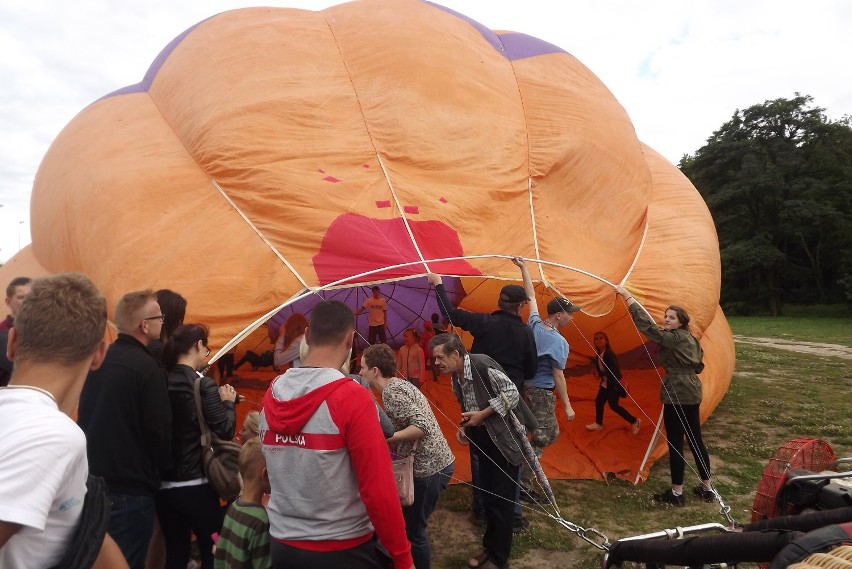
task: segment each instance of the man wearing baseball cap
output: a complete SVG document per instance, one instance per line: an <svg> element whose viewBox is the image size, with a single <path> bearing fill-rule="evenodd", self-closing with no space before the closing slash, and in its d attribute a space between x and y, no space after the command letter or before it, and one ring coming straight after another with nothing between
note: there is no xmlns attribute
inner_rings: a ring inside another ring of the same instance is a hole
<svg viewBox="0 0 852 569"><path fill-rule="evenodd" d="M534 377L526 381L522 394L528 406L535 416L539 426L532 431L531 445L537 457L541 457L543 450L557 440L560 432L555 412L557 394L562 403L564 411L568 420L573 420L575 415L568 396L564 370L569 352L569 344L558 330L571 322L573 313L580 311L580 307L573 304L566 298L558 297L549 301L547 305L547 317L543 320L539 314L532 281L524 261L516 257L512 262L520 268L524 284L525 295L529 297L530 312L528 324L534 335L537 348L537 369ZM521 468L521 484L524 489L520 499L534 503L543 501L532 485L533 471L524 463Z"/></svg>
<svg viewBox="0 0 852 569"><path fill-rule="evenodd" d="M532 332L524 323L520 316L520 308L530 301L522 286L516 285L507 285L502 288L498 300L498 310L491 313L474 313L454 307L446 294L440 275L431 274L426 277L430 284L435 285L440 310L453 326L466 330L472 334L474 340L469 352L487 355L499 363L516 386L519 392L523 391L524 381L533 377L536 370L536 351L535 342Z"/></svg>
<svg viewBox="0 0 852 569"><path fill-rule="evenodd" d="M524 382L535 377L537 362L537 354L535 341L532 331L523 321L520 316L520 309L530 300L522 286L510 284L503 287L497 300L498 310L491 313L474 313L454 307L448 298L439 275L429 274L426 281L435 286L440 310L453 326L470 332L473 337L470 353L487 355L499 364L516 387L519 393L523 393ZM484 519L482 496L478 491L478 459L472 452L471 457L472 483L474 488L472 508L478 523L483 523ZM521 531L530 524L522 516L520 505L516 503L513 527L516 532Z"/></svg>

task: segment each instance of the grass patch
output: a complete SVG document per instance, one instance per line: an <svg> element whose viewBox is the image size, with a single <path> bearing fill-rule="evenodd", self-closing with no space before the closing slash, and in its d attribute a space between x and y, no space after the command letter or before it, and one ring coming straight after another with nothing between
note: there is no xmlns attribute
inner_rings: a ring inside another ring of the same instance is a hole
<svg viewBox="0 0 852 569"><path fill-rule="evenodd" d="M852 315L838 316L833 316L781 316L777 317L763 316L732 316L727 318L734 334L755 337L769 337L789 340L839 344L852 347L852 335L849 331L852 326Z"/></svg>
<svg viewBox="0 0 852 569"><path fill-rule="evenodd" d="M797 437L815 437L827 441L838 456L852 456L852 423L849 419L849 393L852 389L852 374L848 360L791 352L764 346L737 344L737 368L725 398L702 429L711 456L714 480L737 522L749 523L755 488L768 461L778 447ZM700 502L689 494L684 509L653 505L650 495L668 487L668 459L662 459L653 466L647 483L636 487L619 480L607 483L593 481L571 480L552 481L563 518L583 527L596 527L612 540L672 527L711 522L725 523L717 505ZM527 513L533 527L513 540L512 569L554 566L595 569L601 565L602 553L541 514ZM480 550L481 530L475 529L469 519L470 489L462 484L447 489L439 505L440 524L429 524L433 550L433 568L454 569L466 567L467 556ZM847 318L736 318L729 319L736 334L852 345ZM689 492L697 482L692 455L687 452L686 486Z"/></svg>

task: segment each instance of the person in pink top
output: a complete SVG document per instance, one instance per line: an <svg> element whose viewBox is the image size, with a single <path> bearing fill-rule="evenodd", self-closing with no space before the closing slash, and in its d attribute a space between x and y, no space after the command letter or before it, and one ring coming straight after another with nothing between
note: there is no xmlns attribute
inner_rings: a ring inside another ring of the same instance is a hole
<svg viewBox="0 0 852 569"><path fill-rule="evenodd" d="M424 352L419 343L419 334L414 328L406 329L403 335L404 339L404 344L400 349L397 355L397 368L400 375L406 379L416 387L420 386L421 378L423 377L425 368L425 359Z"/></svg>

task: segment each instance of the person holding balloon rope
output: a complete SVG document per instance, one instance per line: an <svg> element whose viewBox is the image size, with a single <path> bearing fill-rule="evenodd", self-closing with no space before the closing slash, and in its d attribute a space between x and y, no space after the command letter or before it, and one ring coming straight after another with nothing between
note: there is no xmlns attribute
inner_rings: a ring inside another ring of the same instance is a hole
<svg viewBox="0 0 852 569"><path fill-rule="evenodd" d="M535 376L524 383L523 397L538 422L538 427L532 431L532 445L536 456L540 458L545 448L554 443L560 434L560 430L556 416L556 395L560 398L567 420L572 421L575 415L568 396L564 370L569 352L569 345L558 329L568 325L573 319L572 313L582 310L565 298L554 298L547 305L547 316L543 320L539 314L532 281L524 260L516 257L512 261L521 271L525 293L529 300L529 311L528 326L533 331L537 352L537 368ZM536 503L544 500L533 488L533 470L527 465L521 465L521 482L522 490L521 499Z"/></svg>
<svg viewBox="0 0 852 569"><path fill-rule="evenodd" d="M671 305L665 310L662 328L658 326L625 288L619 285L615 287L615 292L625 300L629 312L638 330L648 338L659 345L660 362L665 371L660 395L663 406L663 417L668 445L672 487L664 492L653 496L655 502L684 506L683 488L685 464L683 446L685 436L695 460L702 483L694 489L694 495L707 502L711 502L717 497L711 485L709 455L703 442L699 419L699 409L702 398L702 385L697 375L703 368L703 351L698 341L689 331L689 316L682 307Z"/></svg>
<svg viewBox="0 0 852 569"><path fill-rule="evenodd" d="M476 313L453 307L445 290L440 275L429 273L426 281L434 286L440 310L452 326L469 332L473 337L470 353L488 355L497 363L514 384L519 394L523 392L525 381L534 378L537 368L537 351L533 332L520 317L520 309L530 301L523 287L512 283L502 287L497 301L498 310L491 313ZM483 495L480 491L478 455L471 450L471 472L473 487L472 508L477 524L484 521ZM520 501L521 492L519 483L516 488L513 530L517 533L528 527L529 523L523 516Z"/></svg>

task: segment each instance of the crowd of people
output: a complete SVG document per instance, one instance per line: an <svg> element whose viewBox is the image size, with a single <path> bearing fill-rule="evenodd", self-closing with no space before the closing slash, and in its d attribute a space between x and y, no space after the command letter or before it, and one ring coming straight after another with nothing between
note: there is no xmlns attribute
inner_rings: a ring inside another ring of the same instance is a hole
<svg viewBox="0 0 852 569"><path fill-rule="evenodd" d="M525 261L515 258L524 285L503 286L494 313L474 313L452 306L438 274L427 275L441 309L419 330L407 329L398 353L386 344L387 304L379 288L355 311L339 301L319 301L308 318L294 313L281 329L273 354L275 368L287 368L269 384L260 411L249 412L237 434L236 391L204 375L210 355L207 326L184 322L188 301L171 289L132 291L119 298L112 319L119 334L110 345L106 340L107 309L104 298L85 276L74 274L11 281L5 295L10 315L0 326L0 333L7 342L8 366L0 361L0 455L0 567L12 569L33 567L188 568L195 548L201 568L428 568L432 564L427 524L454 473L455 457L421 388L430 370L433 380L448 374L459 406L457 439L469 447L472 475L472 513L484 530L482 549L467 561L470 568L503 569L510 559L514 534L528 526L520 503L544 503L529 456L540 457L559 436L558 414L575 419L564 374L570 348L562 332L580 309L566 298L553 298L541 314ZM666 310L663 327L657 326L623 287L616 287L639 330L658 345L665 373L661 393L670 458L672 488L654 496L656 502L683 506L683 440L687 436L702 481L693 492L703 501L715 499L699 423L701 346L689 332L687 312L675 305ZM618 360L605 332L594 334L594 369L600 383L591 431L602 430L605 403L638 433L643 423L618 404L626 393ZM240 496L229 503L222 500L207 475L200 438L204 431L239 443ZM412 456L413 499L403 505L391 461ZM359 373L351 374L357 315L368 312L370 345L355 360ZM473 336L470 349L439 323L440 317ZM520 316L528 305L528 321Z"/></svg>

